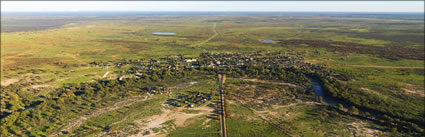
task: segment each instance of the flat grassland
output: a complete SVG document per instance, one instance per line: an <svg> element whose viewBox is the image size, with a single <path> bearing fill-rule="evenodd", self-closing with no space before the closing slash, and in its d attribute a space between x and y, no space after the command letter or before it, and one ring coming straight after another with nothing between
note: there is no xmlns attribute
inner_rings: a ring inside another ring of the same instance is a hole
<svg viewBox="0 0 425 137"><path fill-rule="evenodd" d="M57 71L68 74L67 78L58 78L49 74L43 75L44 79L54 79L51 85L59 85L63 82L56 81L66 79L70 82L80 82L90 80L90 78L84 79L74 78L97 72L97 69L88 70L88 63L94 61L110 61L119 59L152 58L182 54L188 57L195 56L204 51L213 52L245 52L263 50L272 50L305 51L306 59L314 63L325 63L334 68L348 68L352 69L360 67L371 68L401 67L397 69L423 69L424 65L423 59L424 33L423 19L415 16L408 18L394 17L389 19L383 18L391 15L386 15L381 18L370 15L366 15L358 17L339 16L293 15L278 14L274 15L171 15L115 17L79 18L62 17L68 21L66 25L45 30L36 30L40 27L34 27L35 31L2 32L1 43L2 83L7 84L13 79L34 69L41 69L48 72L53 72ZM177 36L160 36L152 35L151 32L175 32ZM43 23L55 25L47 16L37 20L26 19L27 22L45 19ZM262 39L270 39L281 42L267 43L261 43ZM404 83L422 86L421 82L411 83ZM297 42L293 40L310 41L314 42ZM11 28L6 23L2 28ZM392 77L397 81L401 78ZM310 43L324 43L312 45ZM367 50L362 52L359 48ZM415 79L422 80L420 76ZM7 21L13 21L13 17ZM99 73L97 77L103 75Z"/></svg>
<svg viewBox="0 0 425 137"><path fill-rule="evenodd" d="M58 88L70 83L88 82L105 77L111 79L121 76L122 69L115 67L101 67L91 64L92 62L105 63L120 60L174 57L181 54L186 58L197 57L204 52L233 52L238 53L264 51L284 51L288 53L301 53L305 61L325 66L332 71L353 77L350 83L359 87L367 95L376 95L400 104L404 101L399 97L424 95L424 16L415 14L336 14L330 13L322 15L314 14L244 14L198 14L109 16L58 16L52 17L8 16L4 24L2 20L1 45L1 85L24 84L28 89ZM389 135L378 131L381 127L354 117L340 114L328 109L322 104L313 101L314 95L294 94L289 90L280 90L288 87L272 88L273 86L262 83L251 83L245 86L239 80L229 80L225 88L228 92L230 115L227 123L229 136L278 136L284 134L288 136L297 135L311 136L315 135L324 136L351 136L366 133L377 135ZM70 127L70 131L77 135L115 135L138 126L135 121L158 114L169 108L159 104L166 100L164 94L159 97L145 102L137 102L125 107L103 113L75 127ZM217 121L203 115L189 118L183 122L185 126L176 126L171 118L160 127L148 130L157 134L165 132L170 136L218 136L219 125ZM71 104L63 113L69 114L62 118L60 123L50 124L45 120L42 135L51 131L60 132L49 128L57 128L66 124L72 118L78 118L76 110L87 112L119 102L119 95L113 95L111 100L98 98L104 104L89 101L83 103L90 108L82 108ZM264 99L254 98L246 100L238 97L248 94L264 94L263 90L284 95L283 102L266 106L255 101ZM24 103L18 106L28 106L34 101L55 92L51 90L43 90L33 93L30 89L17 94ZM202 82L176 91L182 93L193 91L214 91L216 86L211 78L204 78ZM175 32L176 36L164 36L152 35L153 32ZM176 84L198 80L192 79L170 83ZM289 98L293 96L309 99L307 101ZM275 40L270 43L262 43L266 39ZM188 113L199 113L196 111L184 110ZM152 112L131 110L147 109ZM137 133L141 129L128 131ZM350 131L342 128L350 126ZM15 133L21 135L27 133Z"/></svg>

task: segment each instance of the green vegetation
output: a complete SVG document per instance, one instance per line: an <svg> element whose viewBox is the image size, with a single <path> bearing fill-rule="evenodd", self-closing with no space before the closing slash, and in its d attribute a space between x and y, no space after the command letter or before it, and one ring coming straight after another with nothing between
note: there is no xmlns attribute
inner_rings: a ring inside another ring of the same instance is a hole
<svg viewBox="0 0 425 137"><path fill-rule="evenodd" d="M219 122L215 120L209 120L208 122L204 123L204 122L209 119L206 117L201 117L197 118L193 118L186 121L192 123L187 126L181 128L177 128L176 130L169 133L168 136L173 137L197 137L201 136L206 137L219 137L220 135L218 131L220 130Z"/></svg>
<svg viewBox="0 0 425 137"><path fill-rule="evenodd" d="M424 16L410 15L364 14L360 15L332 14L322 16L306 14L275 14L253 15L238 14L214 15L177 15L88 17L45 17L35 20L31 17L6 17L4 23L2 16L1 55L2 83L0 109L1 124L0 133L6 136L48 136L52 135L75 136L93 136L102 135L119 136L157 134L163 133L169 136L220 136L220 125L216 115L195 108L215 108L218 99L216 77L218 73L223 73L228 77L224 88L226 100L227 126L229 136L362 136L366 135L387 136L424 136L423 99L424 95ZM190 117L184 120L166 119L156 127L146 131L144 121L169 111ZM312 87L312 79L317 79L323 87L325 95L318 97ZM203 102L191 109L174 107L169 104L184 106L193 101ZM176 36L154 36L151 32L176 32ZM325 101L329 99L337 100L336 105ZM262 43L264 39L275 40L271 43Z"/></svg>
<svg viewBox="0 0 425 137"><path fill-rule="evenodd" d="M126 128L127 126L134 125L133 121L149 116L160 114L161 111L159 110L160 104L164 99L159 98L155 98L147 101L138 102L132 105L110 112L105 113L94 118L88 121L82 126L75 129L73 133L79 135L85 136L96 135L95 133L99 133L105 130L109 132L115 132L113 130ZM137 131L132 131L128 130L129 135L139 132Z"/></svg>

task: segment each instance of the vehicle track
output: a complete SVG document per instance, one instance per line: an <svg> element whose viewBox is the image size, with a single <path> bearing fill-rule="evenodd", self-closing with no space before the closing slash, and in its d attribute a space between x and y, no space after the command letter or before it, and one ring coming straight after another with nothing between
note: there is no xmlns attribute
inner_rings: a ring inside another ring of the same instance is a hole
<svg viewBox="0 0 425 137"><path fill-rule="evenodd" d="M120 108L131 105L137 102L144 101L145 101L153 98L149 98L146 96L136 96L138 97L134 97L123 100L116 103L114 105L99 109L96 110L87 115L83 115L79 117L69 120L70 121L59 128L57 128L62 130L58 130L54 131L51 135L48 136L54 137L58 136L64 131L68 132L72 130L73 128L78 127L86 121L92 118L94 118L102 114L119 109ZM184 88L190 86L194 84L195 83L191 82L189 83L183 83L169 88L175 89L179 89Z"/></svg>
<svg viewBox="0 0 425 137"><path fill-rule="evenodd" d="M383 68L398 69L425 69L425 67L411 67L395 66L386 66L370 65L337 65L335 66L350 67L365 68Z"/></svg>
<svg viewBox="0 0 425 137"><path fill-rule="evenodd" d="M294 87L298 87L300 86L291 83L277 82L262 80L258 79L254 79L240 78L228 78L231 79L238 79L244 81L258 82L261 83L275 84L280 85L286 85Z"/></svg>
<svg viewBox="0 0 425 137"><path fill-rule="evenodd" d="M216 29L217 23L214 23L212 27L212 31L214 32L214 35L213 35L207 39L199 43L191 45L190 47L199 47L213 39L218 35L218 33Z"/></svg>
<svg viewBox="0 0 425 137"><path fill-rule="evenodd" d="M119 109L120 108L134 104L136 102L149 100L148 99L145 95L144 97L138 96L139 97L135 97L118 102L114 104L114 105L99 109L87 115L84 115L68 121L71 121L60 128L58 128L63 130L58 130L51 134L50 136L57 136L61 133L59 132L67 132L71 131L74 127L78 127L82 124L89 119L94 118L102 114Z"/></svg>
<svg viewBox="0 0 425 137"><path fill-rule="evenodd" d="M225 101L223 100L225 100L224 96L223 85L225 77L225 75L220 74L218 75L219 83L220 99L220 118L221 132L221 136L223 137L227 137L226 121L225 118L226 114L225 113L225 104L224 106Z"/></svg>

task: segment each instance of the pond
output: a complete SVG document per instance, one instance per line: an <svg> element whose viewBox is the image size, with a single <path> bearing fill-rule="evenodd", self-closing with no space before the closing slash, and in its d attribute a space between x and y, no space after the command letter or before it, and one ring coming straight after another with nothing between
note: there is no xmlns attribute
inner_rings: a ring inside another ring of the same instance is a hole
<svg viewBox="0 0 425 137"><path fill-rule="evenodd" d="M176 35L176 33L172 32L154 32L151 34L156 35L164 35L169 36Z"/></svg>
<svg viewBox="0 0 425 137"><path fill-rule="evenodd" d="M19 110L19 112L21 112L31 109L36 109L36 106L42 103L44 101L36 101L34 102L28 106L27 106L23 109Z"/></svg>
<svg viewBox="0 0 425 137"><path fill-rule="evenodd" d="M274 42L274 40L262 40L262 42Z"/></svg>
<svg viewBox="0 0 425 137"><path fill-rule="evenodd" d="M317 97L321 97L323 101L324 102L328 104L335 105L339 104L338 103L338 101L334 99L324 96L324 93L323 86L318 79L314 78L308 78L310 79L312 88L315 93L315 94Z"/></svg>
<svg viewBox="0 0 425 137"><path fill-rule="evenodd" d="M24 109L19 110L19 112L23 112L23 111L31 109L35 109L37 107L35 106L27 106L29 107L25 107Z"/></svg>

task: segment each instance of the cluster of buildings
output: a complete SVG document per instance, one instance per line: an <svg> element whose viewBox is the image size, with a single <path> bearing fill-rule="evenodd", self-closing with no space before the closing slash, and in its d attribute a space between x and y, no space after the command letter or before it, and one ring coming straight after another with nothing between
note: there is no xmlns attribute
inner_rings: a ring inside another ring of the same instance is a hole
<svg viewBox="0 0 425 137"><path fill-rule="evenodd" d="M149 95L162 94L169 93L170 91L170 90L169 88L167 92L167 88L163 87L158 87L160 88L155 87L151 87L147 93L145 94Z"/></svg>
<svg viewBox="0 0 425 137"><path fill-rule="evenodd" d="M171 104L172 105L176 107L182 107L187 106L185 107L193 108L193 107L201 105L211 100L211 94L208 94L200 92L189 92L189 95L184 95L180 96L176 99L172 99L170 100Z"/></svg>
<svg viewBox="0 0 425 137"><path fill-rule="evenodd" d="M306 62L303 62L304 58L300 52L296 51L284 51L286 52L280 51L275 52L265 51L260 51L252 53L201 53L198 58L186 58L182 55L170 57L169 56L157 59L132 59L120 60L113 63L109 62L100 63L94 62L90 63L91 66L104 67L111 67L126 68L123 70L118 72L120 76L118 79L121 80L132 77L143 77L143 75L152 75L154 71L180 71L197 69L206 68L214 69L219 67L226 68L238 68L243 69L249 66L267 66L271 67L276 66L290 67L294 67L302 69L308 69L314 71L329 72L327 69L319 65L314 64Z"/></svg>

